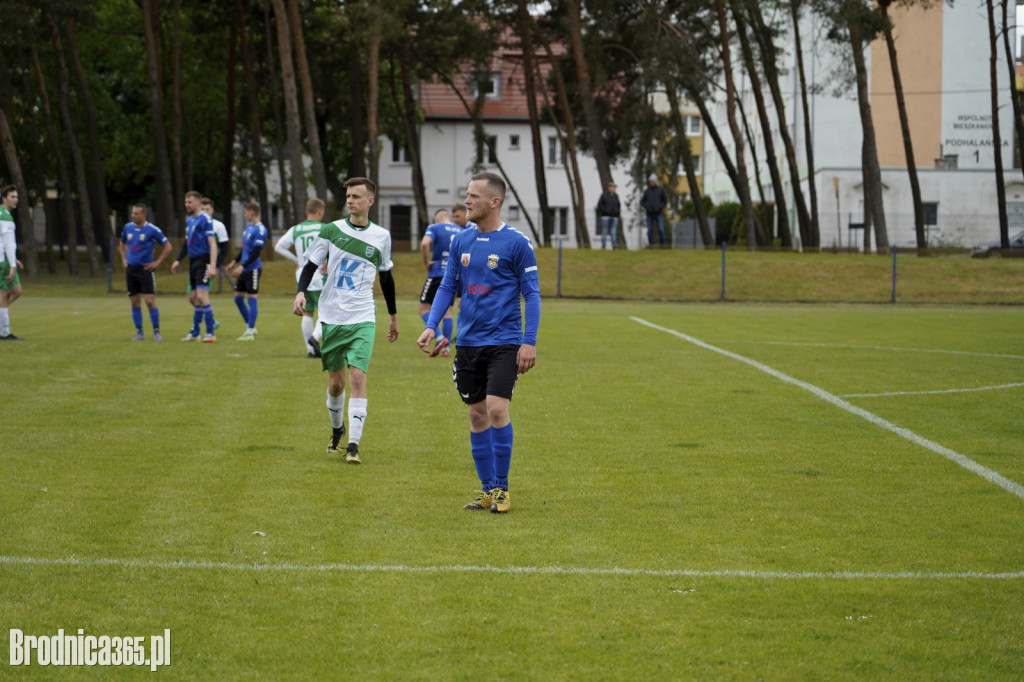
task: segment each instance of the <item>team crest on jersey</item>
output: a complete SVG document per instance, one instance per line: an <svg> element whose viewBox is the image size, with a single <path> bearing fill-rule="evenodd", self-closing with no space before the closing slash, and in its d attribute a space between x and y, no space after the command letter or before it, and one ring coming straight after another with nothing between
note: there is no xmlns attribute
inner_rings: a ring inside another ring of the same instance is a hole
<svg viewBox="0 0 1024 682"><path fill-rule="evenodd" d="M375 247L371 246L367 246L365 250L365 254L368 259L372 258L374 255L375 251Z"/></svg>
<svg viewBox="0 0 1024 682"><path fill-rule="evenodd" d="M498 267L498 262L499 258L497 254L490 254L488 257L487 264L488 268L492 269L492 270Z"/></svg>
<svg viewBox="0 0 1024 682"><path fill-rule="evenodd" d="M461 265L464 267L468 267L470 263L470 253L462 253L461 260Z"/></svg>

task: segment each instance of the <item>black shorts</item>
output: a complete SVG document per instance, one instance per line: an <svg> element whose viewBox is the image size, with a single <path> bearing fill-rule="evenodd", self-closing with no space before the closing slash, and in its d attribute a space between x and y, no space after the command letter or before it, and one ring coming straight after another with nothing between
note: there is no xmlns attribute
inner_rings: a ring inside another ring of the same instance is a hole
<svg viewBox="0 0 1024 682"><path fill-rule="evenodd" d="M453 366L453 378L460 396L465 404L470 405L484 401L488 394L511 400L518 376L517 356L520 345L507 345L471 347L458 346Z"/></svg>
<svg viewBox="0 0 1024 682"><path fill-rule="evenodd" d="M235 292L257 295L259 291L259 282L262 271L261 267L251 270L243 271L239 276L235 283Z"/></svg>
<svg viewBox="0 0 1024 682"><path fill-rule="evenodd" d="M436 295L436 293L443 278L439 276L440 277L427 277L422 289L419 301L424 304L432 304Z"/></svg>
<svg viewBox="0 0 1024 682"><path fill-rule="evenodd" d="M190 285L193 290L200 288L209 288L209 278L206 273L208 267L210 262L208 254L190 259Z"/></svg>
<svg viewBox="0 0 1024 682"><path fill-rule="evenodd" d="M128 266L126 270L126 283L129 296L140 295L138 294L150 295L155 293L155 273L152 271L147 271L144 266Z"/></svg>

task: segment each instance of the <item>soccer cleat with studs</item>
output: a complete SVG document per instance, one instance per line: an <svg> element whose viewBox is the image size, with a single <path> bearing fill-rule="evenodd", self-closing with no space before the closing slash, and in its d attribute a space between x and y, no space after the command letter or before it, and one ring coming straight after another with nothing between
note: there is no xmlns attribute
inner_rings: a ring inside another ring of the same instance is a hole
<svg viewBox="0 0 1024 682"><path fill-rule="evenodd" d="M489 510L493 502L492 494L488 491L480 491L475 499L471 502L463 507L466 510Z"/></svg>
<svg viewBox="0 0 1024 682"><path fill-rule="evenodd" d="M490 491L493 500L489 510L494 513L505 513L509 511L510 507L510 500L508 491L500 488L495 488Z"/></svg>
<svg viewBox="0 0 1024 682"><path fill-rule="evenodd" d="M440 353L446 349L447 349L450 343L448 339L443 336L436 344L433 350L430 352L429 357L436 357Z"/></svg>
<svg viewBox="0 0 1024 682"><path fill-rule="evenodd" d="M306 341L313 350L309 357L321 357L321 345L319 341L315 336L310 336Z"/></svg>
<svg viewBox="0 0 1024 682"><path fill-rule="evenodd" d="M139 331L132 339L132 341L144 341L145 337L143 332Z"/></svg>
<svg viewBox="0 0 1024 682"><path fill-rule="evenodd" d="M211 333L206 333L202 338L202 343L215 343L217 340L215 335Z"/></svg>
<svg viewBox="0 0 1024 682"><path fill-rule="evenodd" d="M361 460L358 451L358 445L354 443L349 443L346 450L345 459L346 463L353 464L360 464Z"/></svg>
<svg viewBox="0 0 1024 682"><path fill-rule="evenodd" d="M341 439L345 433L344 423L341 427L335 428L332 427L332 435L327 448L327 454L340 454L341 451L340 446Z"/></svg>

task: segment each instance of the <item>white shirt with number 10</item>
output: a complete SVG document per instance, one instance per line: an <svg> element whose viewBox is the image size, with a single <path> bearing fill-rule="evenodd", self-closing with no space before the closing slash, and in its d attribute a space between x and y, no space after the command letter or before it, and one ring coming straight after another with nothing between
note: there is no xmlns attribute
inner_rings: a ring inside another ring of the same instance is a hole
<svg viewBox="0 0 1024 682"><path fill-rule="evenodd" d="M393 269L391 235L387 230L372 222L363 227L351 225L346 219L325 224L305 254L309 260L318 265L328 261L328 270L318 307L321 323L337 325L351 325L366 322L375 322L375 311L373 288L378 271L387 271Z"/></svg>

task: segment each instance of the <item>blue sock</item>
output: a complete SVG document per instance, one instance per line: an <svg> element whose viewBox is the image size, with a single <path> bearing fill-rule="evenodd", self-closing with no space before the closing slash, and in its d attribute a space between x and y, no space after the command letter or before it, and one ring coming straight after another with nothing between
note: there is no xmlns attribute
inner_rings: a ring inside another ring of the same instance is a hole
<svg viewBox="0 0 1024 682"><path fill-rule="evenodd" d="M203 319L203 313L204 309L203 306L195 306L194 311L192 332L192 336L198 336L200 333L200 325Z"/></svg>
<svg viewBox="0 0 1024 682"><path fill-rule="evenodd" d="M244 322L249 326L249 322L248 315L249 317L248 309L245 303L245 298L239 294L234 297L234 301L242 317Z"/></svg>
<svg viewBox="0 0 1024 682"><path fill-rule="evenodd" d="M442 323L442 332L443 336L451 341L452 340L453 322L452 318L443 318Z"/></svg>
<svg viewBox="0 0 1024 682"><path fill-rule="evenodd" d="M158 332L160 328L159 315L159 309L156 307L149 309L149 315L153 329L154 333Z"/></svg>
<svg viewBox="0 0 1024 682"><path fill-rule="evenodd" d="M203 318L205 319L206 325L207 333L213 335L214 333L214 317L212 309L212 304L203 305Z"/></svg>
<svg viewBox="0 0 1024 682"><path fill-rule="evenodd" d="M482 490L486 492L494 487L494 459L491 440L491 428L480 433L470 431L471 451L481 484Z"/></svg>
<svg viewBox="0 0 1024 682"><path fill-rule="evenodd" d="M491 428L494 458L495 485L508 490L508 477L513 446L513 428L511 422L504 427Z"/></svg>
<svg viewBox="0 0 1024 682"><path fill-rule="evenodd" d="M141 309L140 307L132 307L131 312L133 321L138 332L142 332L143 321Z"/></svg>
<svg viewBox="0 0 1024 682"><path fill-rule="evenodd" d="M248 298L248 328L252 329L255 328L258 314L258 299L254 298Z"/></svg>

